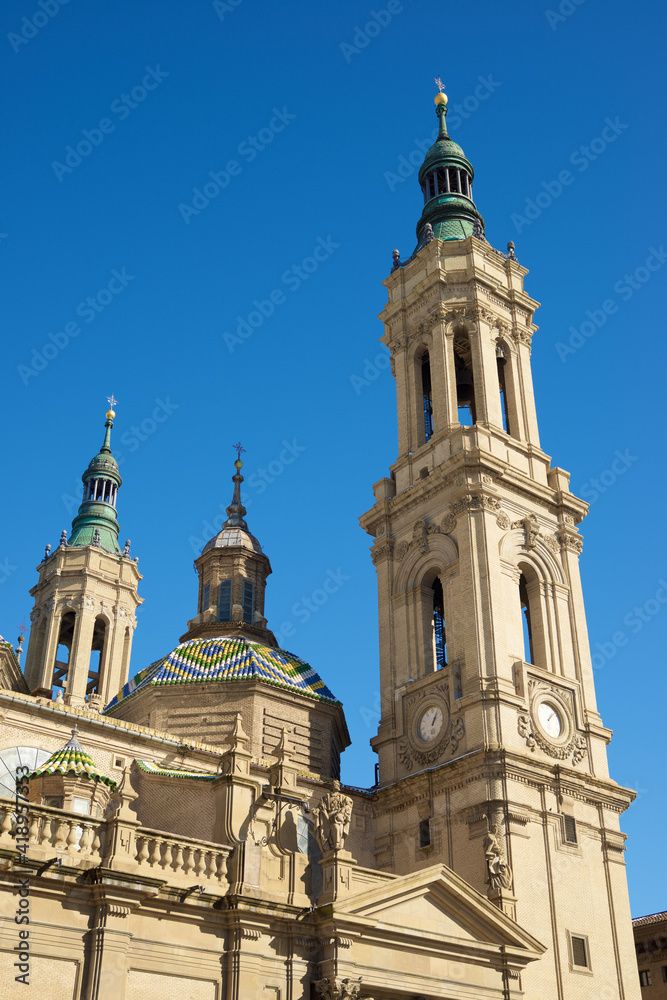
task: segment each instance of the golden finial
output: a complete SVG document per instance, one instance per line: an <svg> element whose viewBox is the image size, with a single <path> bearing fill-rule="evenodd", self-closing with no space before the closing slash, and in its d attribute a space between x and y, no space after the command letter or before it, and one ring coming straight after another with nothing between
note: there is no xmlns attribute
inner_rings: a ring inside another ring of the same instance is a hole
<svg viewBox="0 0 667 1000"><path fill-rule="evenodd" d="M442 81L440 77L434 79L435 84L438 88L438 93L434 99L436 105L441 104L447 104L448 100L447 96L444 92L445 86Z"/></svg>

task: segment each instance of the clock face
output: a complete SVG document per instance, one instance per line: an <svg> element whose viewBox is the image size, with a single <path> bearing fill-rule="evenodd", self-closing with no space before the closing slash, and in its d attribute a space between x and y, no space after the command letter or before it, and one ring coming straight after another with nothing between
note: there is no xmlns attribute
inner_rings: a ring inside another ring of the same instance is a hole
<svg viewBox="0 0 667 1000"><path fill-rule="evenodd" d="M444 721L444 717L442 708L432 705L425 710L420 719L418 727L418 732L421 739L426 743L433 742L440 734L442 730Z"/></svg>
<svg viewBox="0 0 667 1000"><path fill-rule="evenodd" d="M557 738L561 735L563 728L563 722L559 711L550 701L543 701L538 705L537 714L540 724L546 733L553 738Z"/></svg>

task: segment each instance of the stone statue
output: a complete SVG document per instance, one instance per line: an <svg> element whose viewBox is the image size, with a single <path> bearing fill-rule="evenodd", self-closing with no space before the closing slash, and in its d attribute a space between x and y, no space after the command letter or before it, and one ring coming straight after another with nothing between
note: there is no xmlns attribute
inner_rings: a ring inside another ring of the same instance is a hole
<svg viewBox="0 0 667 1000"><path fill-rule="evenodd" d="M340 791L340 781L333 780L333 790L324 795L313 811L315 830L315 835L323 853L333 850L343 849L345 839L349 832L353 802L351 798Z"/></svg>
<svg viewBox="0 0 667 1000"><path fill-rule="evenodd" d="M512 889L512 871L506 859L504 848L501 841L501 835L497 825L493 825L484 840L484 849L488 872L488 883L492 889Z"/></svg>

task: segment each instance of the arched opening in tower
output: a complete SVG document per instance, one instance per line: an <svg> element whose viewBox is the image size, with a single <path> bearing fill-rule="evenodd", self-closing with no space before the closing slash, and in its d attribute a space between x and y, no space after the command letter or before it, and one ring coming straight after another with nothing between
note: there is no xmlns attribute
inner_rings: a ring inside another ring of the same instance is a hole
<svg viewBox="0 0 667 1000"><path fill-rule="evenodd" d="M432 389L430 359L428 351L425 351L421 359L421 375L423 408L424 430L424 441L427 442L431 437L433 433L433 412Z"/></svg>
<svg viewBox="0 0 667 1000"><path fill-rule="evenodd" d="M107 634L107 624L104 618L97 617L94 624L91 651L90 655L86 688L86 693L88 696L100 693L101 689L101 678L104 662L104 657Z"/></svg>
<svg viewBox="0 0 667 1000"><path fill-rule="evenodd" d="M443 590L440 578L436 577L433 586L433 629L434 661L436 670L440 670L447 665L447 653Z"/></svg>
<svg viewBox="0 0 667 1000"><path fill-rule="evenodd" d="M455 375L459 424L470 426L476 422L476 414L475 391L472 366L472 355L468 331L463 328L455 331L454 346Z"/></svg>
<svg viewBox="0 0 667 1000"><path fill-rule="evenodd" d="M56 697L60 691L65 691L71 658L71 654L76 620L76 613L70 610L63 615L61 620L58 638L58 642L52 680L52 696Z"/></svg>
<svg viewBox="0 0 667 1000"><path fill-rule="evenodd" d="M533 633L531 619L530 601L528 593L528 588L525 575L522 572L519 582L519 594L521 609L524 651L523 657L525 662L535 664L535 658L533 642Z"/></svg>

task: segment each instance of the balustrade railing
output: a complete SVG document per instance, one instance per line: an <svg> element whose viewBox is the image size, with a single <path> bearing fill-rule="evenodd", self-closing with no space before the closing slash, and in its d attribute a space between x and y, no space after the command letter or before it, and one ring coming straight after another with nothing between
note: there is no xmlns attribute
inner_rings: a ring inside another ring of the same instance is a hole
<svg viewBox="0 0 667 1000"><path fill-rule="evenodd" d="M231 850L212 843L170 835L161 831L139 828L136 832L137 853L136 858L139 867L148 871L152 869L155 874L163 873L162 877L179 876L190 881L195 881L203 885L226 885L226 862Z"/></svg>
<svg viewBox="0 0 667 1000"><path fill-rule="evenodd" d="M23 812L17 814L14 800L0 799L0 848L14 850L27 848L27 856L40 860L54 855L68 859L68 863L89 866L113 864L113 859L107 856L106 847L112 843L108 828L109 821L71 813L54 807L29 804ZM134 827L134 851L125 861L156 877L179 883L193 882L213 889L227 886L226 863L231 849L218 844L171 835L163 831Z"/></svg>
<svg viewBox="0 0 667 1000"><path fill-rule="evenodd" d="M54 807L32 804L27 805L25 810L17 814L14 800L0 800L2 819L0 826L0 847L15 849L19 846L24 850L27 840L27 853L39 856L45 854L69 855L73 859L86 859L93 863L100 863L103 853L105 830L105 822L83 815L70 813Z"/></svg>

